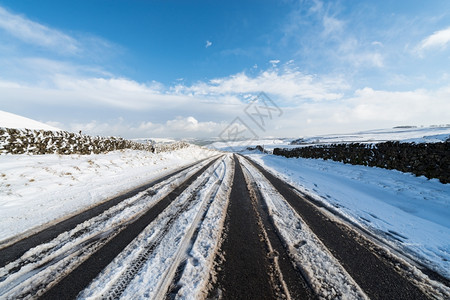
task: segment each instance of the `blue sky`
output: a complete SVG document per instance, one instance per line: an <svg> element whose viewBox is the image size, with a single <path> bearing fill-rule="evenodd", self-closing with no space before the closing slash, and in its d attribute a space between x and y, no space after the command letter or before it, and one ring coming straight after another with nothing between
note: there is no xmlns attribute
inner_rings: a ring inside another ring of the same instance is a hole
<svg viewBox="0 0 450 300"><path fill-rule="evenodd" d="M0 109L43 121L71 131L82 130L86 133L130 137L217 137L237 116L259 136L282 136L287 137L363 130L403 125L424 125L450 123L450 1L415 1L196 1L114 1L110 0L64 1L0 0ZM283 111L281 115L268 120L265 129L259 128L245 113L247 105L262 91Z"/></svg>

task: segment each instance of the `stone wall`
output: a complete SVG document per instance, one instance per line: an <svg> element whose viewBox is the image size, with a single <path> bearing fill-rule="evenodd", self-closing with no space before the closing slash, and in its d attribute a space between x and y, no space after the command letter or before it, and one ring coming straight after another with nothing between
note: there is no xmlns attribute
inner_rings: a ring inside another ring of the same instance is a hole
<svg viewBox="0 0 450 300"><path fill-rule="evenodd" d="M413 143L387 142L375 144L363 144L359 143L341 144L322 145L288 149L275 148L272 154L288 157L316 158L329 159L336 161L358 165L374 166L389 169L395 169L404 172L410 172L418 176L423 175L429 178L437 178L443 183L450 183L450 141L440 143L421 143L417 144Z"/></svg>
<svg viewBox="0 0 450 300"><path fill-rule="evenodd" d="M50 131L38 130L20 129L0 128L0 154L91 154L95 154L124 149L142 150L154 152L162 152L180 149L188 146L189 144L183 142L161 145L153 145L149 143L145 144L116 137L109 137L91 136L72 133L64 131Z"/></svg>

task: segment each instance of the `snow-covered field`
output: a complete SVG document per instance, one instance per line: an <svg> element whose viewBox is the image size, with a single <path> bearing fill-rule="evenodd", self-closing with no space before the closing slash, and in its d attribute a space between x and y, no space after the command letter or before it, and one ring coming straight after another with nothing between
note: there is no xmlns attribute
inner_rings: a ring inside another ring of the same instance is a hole
<svg viewBox="0 0 450 300"><path fill-rule="evenodd" d="M309 195L333 209L338 211L353 222L367 229L381 238L386 243L410 257L423 263L427 266L450 279L450 184L443 184L436 180L431 180L397 171L361 166L350 165L332 161L326 161L317 159L287 158L263 154L248 154L249 157Z"/></svg>
<svg viewBox="0 0 450 300"><path fill-rule="evenodd" d="M450 137L450 125L444 125L437 127L399 128L372 130L346 134L321 135L319 136L303 137L300 144L296 145L289 144L296 138L272 138L260 139L241 141L226 141L214 142L206 147L226 151L239 152L246 151L247 147L254 147L258 145L264 146L264 149L271 151L275 148L293 148L305 146L309 146L322 144L343 143L374 143L390 141L396 141L422 143L426 142L431 143L444 141Z"/></svg>
<svg viewBox="0 0 450 300"><path fill-rule="evenodd" d="M128 150L111 152L104 154L80 155L0 155L0 244L13 237L29 230L71 214L78 212L126 191L137 187L187 165L204 158L216 155L217 152L195 146L191 146L180 150L155 154L149 152Z"/></svg>
<svg viewBox="0 0 450 300"><path fill-rule="evenodd" d="M357 142L366 143L372 143L390 141L415 142L417 143L428 142L439 142L449 137L450 137L450 125L441 125L443 126L425 127L418 127L404 128L400 127L389 129L381 129L364 131L347 134L338 134L315 136L303 138L302 144L318 144L341 143Z"/></svg>

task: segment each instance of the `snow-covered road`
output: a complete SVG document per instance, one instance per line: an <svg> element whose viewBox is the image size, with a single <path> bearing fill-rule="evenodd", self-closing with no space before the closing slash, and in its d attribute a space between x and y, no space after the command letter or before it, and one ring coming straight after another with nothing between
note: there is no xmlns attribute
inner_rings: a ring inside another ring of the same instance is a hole
<svg viewBox="0 0 450 300"><path fill-rule="evenodd" d="M98 200L95 206L87 209L83 202L84 212L93 211L92 215L71 226L67 225L57 234L37 244L31 243L26 251L12 250L18 242L13 238L22 231L8 235L10 242L0 247L0 294L1 299L31 298L56 299L68 298L93 299L102 298L121 299L204 299L208 297L223 299L247 297L295 299L299 298L348 299L388 298L403 299L450 298L450 289L447 283L428 277L421 268L378 242L340 214L335 215L302 192L300 188L289 185L270 167L271 173L265 167L263 157L253 156L260 164L241 156L210 151L204 160L197 156L197 163L169 172L161 172L146 188L128 192L126 197L118 198L111 206L98 210L106 201ZM51 216L61 218L76 215L77 210L72 208ZM62 223L57 223L43 230L52 231ZM27 238L20 240L25 248ZM51 217L40 218L41 223ZM8 251L16 254L7 256Z"/></svg>

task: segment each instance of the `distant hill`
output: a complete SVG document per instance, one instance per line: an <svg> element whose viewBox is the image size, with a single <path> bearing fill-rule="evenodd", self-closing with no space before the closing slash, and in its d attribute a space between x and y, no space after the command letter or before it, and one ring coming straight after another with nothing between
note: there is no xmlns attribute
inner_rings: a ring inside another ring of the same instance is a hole
<svg viewBox="0 0 450 300"><path fill-rule="evenodd" d="M24 117L11 113L0 110L0 127L9 128L31 129L36 130L57 131L61 131L61 129L47 125L43 123Z"/></svg>

